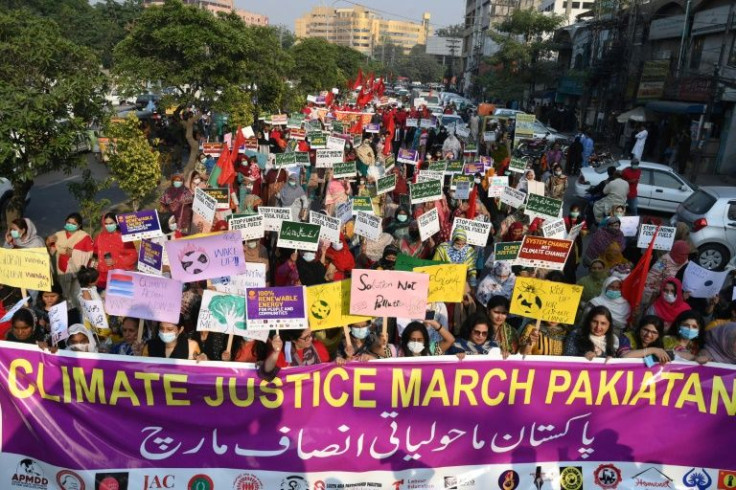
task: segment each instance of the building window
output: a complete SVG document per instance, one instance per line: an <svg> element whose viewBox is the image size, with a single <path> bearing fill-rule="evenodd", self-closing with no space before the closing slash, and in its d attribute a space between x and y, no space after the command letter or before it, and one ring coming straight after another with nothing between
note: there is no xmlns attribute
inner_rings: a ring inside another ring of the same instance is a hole
<svg viewBox="0 0 736 490"><path fill-rule="evenodd" d="M572 4L572 8L575 9L579 9L580 7L580 2L573 2Z"/></svg>
<svg viewBox="0 0 736 490"><path fill-rule="evenodd" d="M583 4L583 8L586 9L592 9L594 5L594 2L584 2Z"/></svg>
<svg viewBox="0 0 736 490"><path fill-rule="evenodd" d="M697 70L699 69L701 62L704 44L704 40L706 36L698 36L693 38L691 54L690 63L690 69Z"/></svg>

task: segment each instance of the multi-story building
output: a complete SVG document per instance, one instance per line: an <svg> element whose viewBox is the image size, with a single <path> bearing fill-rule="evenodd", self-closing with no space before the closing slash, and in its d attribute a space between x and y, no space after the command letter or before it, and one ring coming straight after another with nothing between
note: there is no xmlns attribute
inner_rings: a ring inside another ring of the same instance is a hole
<svg viewBox="0 0 736 490"><path fill-rule="evenodd" d="M430 13L424 12L421 23L382 19L373 10L360 6L349 8L338 8L318 6L295 21L295 34L297 38L319 37L333 43L353 48L368 56L374 56L374 47L383 44L391 43L399 46L407 53L417 44L423 45L427 43L427 38L431 33L430 24Z"/></svg>
<svg viewBox="0 0 736 490"><path fill-rule="evenodd" d="M215 13L222 12L226 13L234 11L247 25L268 25L269 21L267 16L240 9L235 8L232 0L181 0L184 4L197 6L199 8ZM155 5L163 5L164 0L143 0L143 5L147 7Z"/></svg>
<svg viewBox="0 0 736 490"><path fill-rule="evenodd" d="M538 7L539 11L548 13L552 13L563 16L566 20L565 25L569 25L575 22L577 16L593 9L594 7L594 0L542 0Z"/></svg>

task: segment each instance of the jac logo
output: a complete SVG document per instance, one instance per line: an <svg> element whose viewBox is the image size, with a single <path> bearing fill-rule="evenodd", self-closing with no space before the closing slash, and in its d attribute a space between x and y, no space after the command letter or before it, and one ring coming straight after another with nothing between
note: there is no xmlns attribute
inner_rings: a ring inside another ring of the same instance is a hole
<svg viewBox="0 0 736 490"><path fill-rule="evenodd" d="M163 476L157 475L144 475L144 490L154 490L171 489L175 487L175 479L174 475L167 475Z"/></svg>
<svg viewBox="0 0 736 490"><path fill-rule="evenodd" d="M393 482L392 485L394 486L394 490L400 490L402 485L404 484L404 479Z"/></svg>

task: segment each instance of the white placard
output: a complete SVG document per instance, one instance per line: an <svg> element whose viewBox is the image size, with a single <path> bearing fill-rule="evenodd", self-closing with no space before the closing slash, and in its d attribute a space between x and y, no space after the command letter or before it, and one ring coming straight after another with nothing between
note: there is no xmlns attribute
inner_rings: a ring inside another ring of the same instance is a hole
<svg viewBox="0 0 736 490"><path fill-rule="evenodd" d="M632 237L636 236L640 220L640 216L625 216L619 218L621 223L621 227L620 228L625 237Z"/></svg>
<svg viewBox="0 0 736 490"><path fill-rule="evenodd" d="M253 240L263 238L265 233L264 226L264 217L260 213L255 215L229 218L228 222L230 230L239 230L243 240Z"/></svg>
<svg viewBox="0 0 736 490"><path fill-rule="evenodd" d="M668 227L660 226L653 248L659 250L670 251L674 242L676 230L676 227ZM657 225L647 224L642 224L639 230L637 246L639 248L647 248L652 240L654 234L657 229Z"/></svg>
<svg viewBox="0 0 736 490"><path fill-rule="evenodd" d="M545 192L544 183L540 181L527 181L529 194L534 194L544 196Z"/></svg>
<svg viewBox="0 0 736 490"><path fill-rule="evenodd" d="M713 271L706 269L691 261L689 261L684 273L682 286L684 291L690 292L690 296L696 298L712 298L719 294L728 276L729 271Z"/></svg>
<svg viewBox="0 0 736 490"><path fill-rule="evenodd" d="M68 332L68 317L67 302L64 301L51 307L48 312L49 319L52 345L56 346L60 342L67 339L69 335Z"/></svg>
<svg viewBox="0 0 736 490"><path fill-rule="evenodd" d="M246 262L246 269L245 273L241 274L212 279L211 283L215 290L223 293L234 294L245 296L247 288L266 287L266 264L262 263Z"/></svg>
<svg viewBox="0 0 736 490"><path fill-rule="evenodd" d="M518 208L525 204L527 195L526 193L519 191L510 187L504 187L500 197L501 202L506 204L514 208Z"/></svg>
<svg viewBox="0 0 736 490"><path fill-rule="evenodd" d="M342 223L340 219L331 217L314 211L310 211L310 223L322 226L321 227L320 232L320 239L326 240L332 243L335 243L339 241L340 230Z"/></svg>
<svg viewBox="0 0 736 490"><path fill-rule="evenodd" d="M347 201L337 204L335 211L335 216L340 220L343 225L349 221L353 217L352 205L352 201Z"/></svg>
<svg viewBox="0 0 736 490"><path fill-rule="evenodd" d="M573 241L575 241L583 228L586 224L584 221L580 223L571 227L570 231L568 234L567 239Z"/></svg>
<svg viewBox="0 0 736 490"><path fill-rule="evenodd" d="M487 131L483 133L483 137L485 142L495 142L496 140L496 132L494 131Z"/></svg>
<svg viewBox="0 0 736 490"><path fill-rule="evenodd" d="M417 220L421 240L426 241L440 231L440 223L437 209L435 208L421 215Z"/></svg>
<svg viewBox="0 0 736 490"><path fill-rule="evenodd" d="M419 175L418 173L416 183L424 182L432 180L439 180L444 182L444 172L440 171L420 170Z"/></svg>
<svg viewBox="0 0 736 490"><path fill-rule="evenodd" d="M381 218L360 211L356 216L356 222L354 232L358 235L373 241L378 240L382 231L381 226Z"/></svg>
<svg viewBox="0 0 736 490"><path fill-rule="evenodd" d="M327 149L344 151L345 146L346 142L345 139L329 135L327 138Z"/></svg>
<svg viewBox="0 0 736 490"><path fill-rule="evenodd" d="M265 231L277 232L280 230L282 221L293 221L292 212L291 208L267 207L259 207L258 211L264 218L263 222Z"/></svg>
<svg viewBox="0 0 736 490"><path fill-rule="evenodd" d="M245 296L235 295L207 290L204 289L197 324L197 331L206 331L219 333L236 335L247 338L251 338L246 328L245 307Z"/></svg>
<svg viewBox="0 0 736 490"><path fill-rule="evenodd" d="M407 118L406 123L406 127L418 127L418 119L416 118Z"/></svg>
<svg viewBox="0 0 736 490"><path fill-rule="evenodd" d="M501 197L504 191L504 188L508 187L509 183L509 176L493 176L489 178L488 197Z"/></svg>
<svg viewBox="0 0 736 490"><path fill-rule="evenodd" d="M456 125L455 134L459 137L465 139L467 139L470 135L470 129L467 127L457 127Z"/></svg>
<svg viewBox="0 0 736 490"><path fill-rule="evenodd" d="M456 217L454 218L452 230L450 236L452 237L456 228L459 228L465 231L467 236L467 244L486 247L491 228L491 223Z"/></svg>
<svg viewBox="0 0 736 490"><path fill-rule="evenodd" d="M455 194L455 198L461 200L465 200L469 199L471 183L467 181L456 182Z"/></svg>
<svg viewBox="0 0 736 490"><path fill-rule="evenodd" d="M344 150L341 149L337 150L327 148L329 149L320 149L316 150L316 168L332 168L334 164L343 162Z"/></svg>
<svg viewBox="0 0 736 490"><path fill-rule="evenodd" d="M98 333L103 336L109 336L111 333L104 307L102 301L96 299L90 300L86 300L82 298L81 301L84 317L97 332Z"/></svg>
<svg viewBox="0 0 736 490"><path fill-rule="evenodd" d="M565 239L567 234L566 231L566 227L564 219L560 218L550 220L546 220L542 226L543 236L549 238L554 238Z"/></svg>
<svg viewBox="0 0 736 490"><path fill-rule="evenodd" d="M194 214L201 216L204 221L208 223L212 223L214 219L217 206L217 200L213 197L206 193L199 187L195 189L195 195L192 206L193 215Z"/></svg>

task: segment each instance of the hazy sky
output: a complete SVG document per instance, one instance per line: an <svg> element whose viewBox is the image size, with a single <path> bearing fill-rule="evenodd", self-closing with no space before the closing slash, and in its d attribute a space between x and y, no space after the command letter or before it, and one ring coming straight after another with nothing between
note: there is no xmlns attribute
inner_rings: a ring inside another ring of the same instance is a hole
<svg viewBox="0 0 736 490"><path fill-rule="evenodd" d="M235 0L235 6L240 8L267 15L271 25L283 24L293 31L295 19L307 13L314 6L319 5L341 7L349 7L357 3L376 10L379 15L384 18L420 22L422 13L426 11L431 13L431 26L436 29L443 26L460 23L464 14L466 0L354 0L321 1L309 0Z"/></svg>

